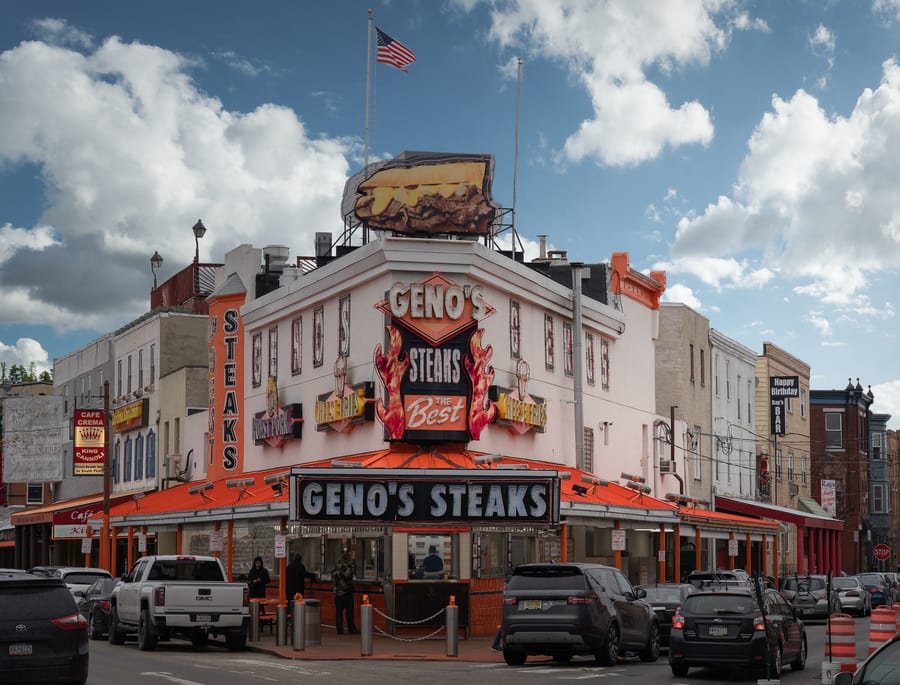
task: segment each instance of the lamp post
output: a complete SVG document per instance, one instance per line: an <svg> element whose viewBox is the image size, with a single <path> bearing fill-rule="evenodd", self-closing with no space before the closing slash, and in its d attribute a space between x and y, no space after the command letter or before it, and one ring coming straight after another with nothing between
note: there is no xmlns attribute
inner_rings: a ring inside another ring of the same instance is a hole
<svg viewBox="0 0 900 685"><path fill-rule="evenodd" d="M157 271L161 266L163 259L156 250L150 259L151 269L153 276L153 290L157 289Z"/></svg>
<svg viewBox="0 0 900 685"><path fill-rule="evenodd" d="M99 562L101 567L108 570L115 576L115 571L111 566L110 529L110 502L112 447L112 425L110 407L109 381L104 379L103 388L104 436L103 485L103 513L100 539Z"/></svg>
<svg viewBox="0 0 900 685"><path fill-rule="evenodd" d="M199 263L199 239L205 235L207 229L199 218L192 228L195 239L195 253L194 262Z"/></svg>

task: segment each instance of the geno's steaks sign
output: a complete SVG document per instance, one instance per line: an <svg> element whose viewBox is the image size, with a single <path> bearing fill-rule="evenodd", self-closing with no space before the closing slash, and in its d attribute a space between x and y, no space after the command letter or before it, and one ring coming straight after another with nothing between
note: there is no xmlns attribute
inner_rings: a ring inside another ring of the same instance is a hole
<svg viewBox="0 0 900 685"><path fill-rule="evenodd" d="M291 519L308 522L339 522L452 523L487 524L499 522L507 523L556 524L559 520L559 479L543 471L538 477L486 477L455 479L435 476L426 478L374 477L370 474L348 477L332 475L299 476L291 484Z"/></svg>

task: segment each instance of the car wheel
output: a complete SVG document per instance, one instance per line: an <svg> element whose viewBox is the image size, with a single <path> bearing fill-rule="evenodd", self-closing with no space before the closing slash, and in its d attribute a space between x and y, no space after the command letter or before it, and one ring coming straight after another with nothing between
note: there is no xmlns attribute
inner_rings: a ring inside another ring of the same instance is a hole
<svg viewBox="0 0 900 685"><path fill-rule="evenodd" d="M239 632L229 633L225 635L225 640L226 648L230 651L240 651L246 649L247 643L247 630L242 628Z"/></svg>
<svg viewBox="0 0 900 685"><path fill-rule="evenodd" d="M645 662L653 662L657 661L660 653L659 628L658 623L654 622L650 624L648 640L645 649L641 651L639 655L641 660Z"/></svg>
<svg viewBox="0 0 900 685"><path fill-rule="evenodd" d="M807 641L804 634L801 638L800 650L796 660L791 663L792 670L799 671L805 669L807 657Z"/></svg>
<svg viewBox="0 0 900 685"><path fill-rule="evenodd" d="M674 676L679 677L684 677L688 674L689 666L682 664L671 664L671 670Z"/></svg>
<svg viewBox="0 0 900 685"><path fill-rule="evenodd" d="M607 666L611 666L617 664L619 653L619 645L620 637L618 628L616 624L611 622L608 629L606 639L602 649L594 655L597 663Z"/></svg>
<svg viewBox="0 0 900 685"><path fill-rule="evenodd" d="M96 624L96 620L92 611L88 616L89 634L90 639L95 640L101 640L102 634L99 630Z"/></svg>
<svg viewBox="0 0 900 685"><path fill-rule="evenodd" d="M113 645L122 645L125 641L125 633L120 629L116 607L112 606L110 610L109 627L108 642Z"/></svg>
<svg viewBox="0 0 900 685"><path fill-rule="evenodd" d="M776 643L776 645L770 650L769 663L761 665L764 672L768 670L774 679L778 679L780 673L782 668L783 653L781 643Z"/></svg>
<svg viewBox="0 0 900 685"><path fill-rule="evenodd" d="M504 659L507 665L514 666L520 666L525 663L527 656L524 650L504 646L503 653Z"/></svg>
<svg viewBox="0 0 900 685"><path fill-rule="evenodd" d="M158 643L157 638L149 611L150 610L145 608L140 611L137 638L138 648L143 651L152 651L156 649Z"/></svg>

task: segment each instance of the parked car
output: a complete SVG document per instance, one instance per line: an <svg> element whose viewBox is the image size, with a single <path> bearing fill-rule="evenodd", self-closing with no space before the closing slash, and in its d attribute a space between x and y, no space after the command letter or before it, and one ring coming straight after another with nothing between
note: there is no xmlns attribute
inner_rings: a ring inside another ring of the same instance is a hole
<svg viewBox="0 0 900 685"><path fill-rule="evenodd" d="M855 672L841 672L836 674L833 679L833 685L895 685L898 681L898 670L900 670L900 632L884 643L857 666Z"/></svg>
<svg viewBox="0 0 900 685"><path fill-rule="evenodd" d="M6 685L27 682L49 683L63 681L83 685L87 682L89 662L87 622L76 608L74 598L61 580L19 570L0 573L0 680Z"/></svg>
<svg viewBox="0 0 900 685"><path fill-rule="evenodd" d="M789 603L799 611L803 617L809 620L815 619L826 620L832 614L841 612L842 606L839 594L833 584L833 578L829 589L829 578L825 575L814 575L798 576L794 575L785 579L781 593Z"/></svg>
<svg viewBox="0 0 900 685"><path fill-rule="evenodd" d="M668 659L673 674L678 677L685 677L691 667L713 667L750 668L760 671L769 671L776 679L784 664L789 663L794 670L804 670L807 657L807 640L804 623L780 593L772 589L761 589L763 604L761 609L755 590L697 591L688 596L672 620Z"/></svg>
<svg viewBox="0 0 900 685"><path fill-rule="evenodd" d="M520 564L513 571L503 592L503 655L508 665L522 665L529 655L548 655L558 662L566 662L576 655L593 655L598 663L613 666L626 651L637 651L642 661L653 662L659 657L659 621L641 589L635 589L617 568L602 565L580 563Z"/></svg>
<svg viewBox="0 0 900 685"><path fill-rule="evenodd" d="M660 631L660 647L668 647L671 628L671 619L688 595L695 591L695 586L685 583L662 583L660 584L636 586L635 590L643 590L646 594L645 598L656 614L659 621Z"/></svg>
<svg viewBox="0 0 900 685"><path fill-rule="evenodd" d="M34 566L28 569L27 572L45 576L48 577L53 577L57 569L62 568L58 566L40 566Z"/></svg>
<svg viewBox="0 0 900 685"><path fill-rule="evenodd" d="M869 616L872 610L871 597L869 592L863 585L857 576L837 576L832 579L833 585L837 591L841 604L841 612L861 616Z"/></svg>
<svg viewBox="0 0 900 685"><path fill-rule="evenodd" d="M79 590L75 592L76 604L78 608L88 621L89 638L94 639L100 639L108 633L110 606L110 599L113 589L120 580L113 578L102 578L97 580L84 591Z"/></svg>
<svg viewBox="0 0 900 685"><path fill-rule="evenodd" d="M889 606L893 603L894 597L888 581L881 572L864 572L856 575L870 594L871 604L873 608L883 605Z"/></svg>
<svg viewBox="0 0 900 685"><path fill-rule="evenodd" d="M84 591L97 580L101 578L112 578L111 574L106 570L101 568L79 567L61 567L56 569L55 576L63 580L73 595L78 591Z"/></svg>
<svg viewBox="0 0 900 685"><path fill-rule="evenodd" d="M721 589L727 587L732 587L740 589L749 587L748 581L740 577L732 571L716 570L718 571L698 571L696 570L689 573L684 582L692 585L698 589L704 589L715 587Z"/></svg>

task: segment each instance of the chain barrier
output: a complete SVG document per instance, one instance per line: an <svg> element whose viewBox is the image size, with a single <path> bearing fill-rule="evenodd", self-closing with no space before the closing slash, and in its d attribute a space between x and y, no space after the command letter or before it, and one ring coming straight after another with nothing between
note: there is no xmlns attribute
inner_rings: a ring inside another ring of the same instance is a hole
<svg viewBox="0 0 900 685"><path fill-rule="evenodd" d="M405 625L409 626L420 625L437 618L446 612L446 608L441 609L433 615L417 621L406 621L394 618L389 616L377 608L373 608L373 611L390 623ZM441 626L429 634L417 637L409 638L399 637L388 633L377 626L373 626L373 630L383 637L387 637L397 641L406 642L415 642L433 638L445 630L446 626Z"/></svg>

